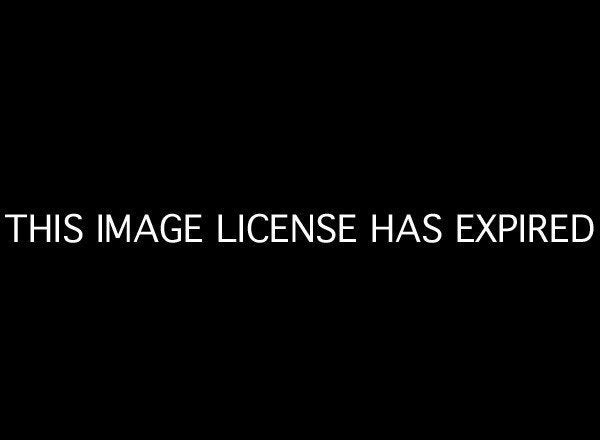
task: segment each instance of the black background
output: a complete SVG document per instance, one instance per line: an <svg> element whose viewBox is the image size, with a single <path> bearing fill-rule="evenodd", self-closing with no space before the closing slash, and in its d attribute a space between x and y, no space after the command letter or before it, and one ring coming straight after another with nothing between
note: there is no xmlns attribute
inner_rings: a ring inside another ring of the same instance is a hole
<svg viewBox="0 0 600 440"><path fill-rule="evenodd" d="M29 12L7 34L3 63L3 109L2 212L42 213L151 212L201 213L209 218L219 212L355 212L361 214L361 244L318 247L271 246L259 248L178 247L14 246L3 240L3 324L11 413L22 416L37 408L53 426L82 420L88 426L108 427L114 421L133 420L135 426L174 430L187 421L203 426L207 419L226 429L273 428L281 422L288 433L328 420L331 430L401 428L407 419L427 430L473 428L481 421L488 430L511 429L515 422L532 421L531 427L573 428L573 413L582 421L588 412L585 398L593 392L593 342L597 335L594 275L597 241L586 245L518 246L461 246L455 243L453 219L457 213L585 213L597 219L593 154L597 94L591 30L580 17L549 20L539 15L451 11L310 14L237 10L218 15L211 11L153 15L120 13L100 20L99 12L63 22ZM444 241L438 246L371 247L365 221L373 213L440 213L447 222Z"/></svg>

